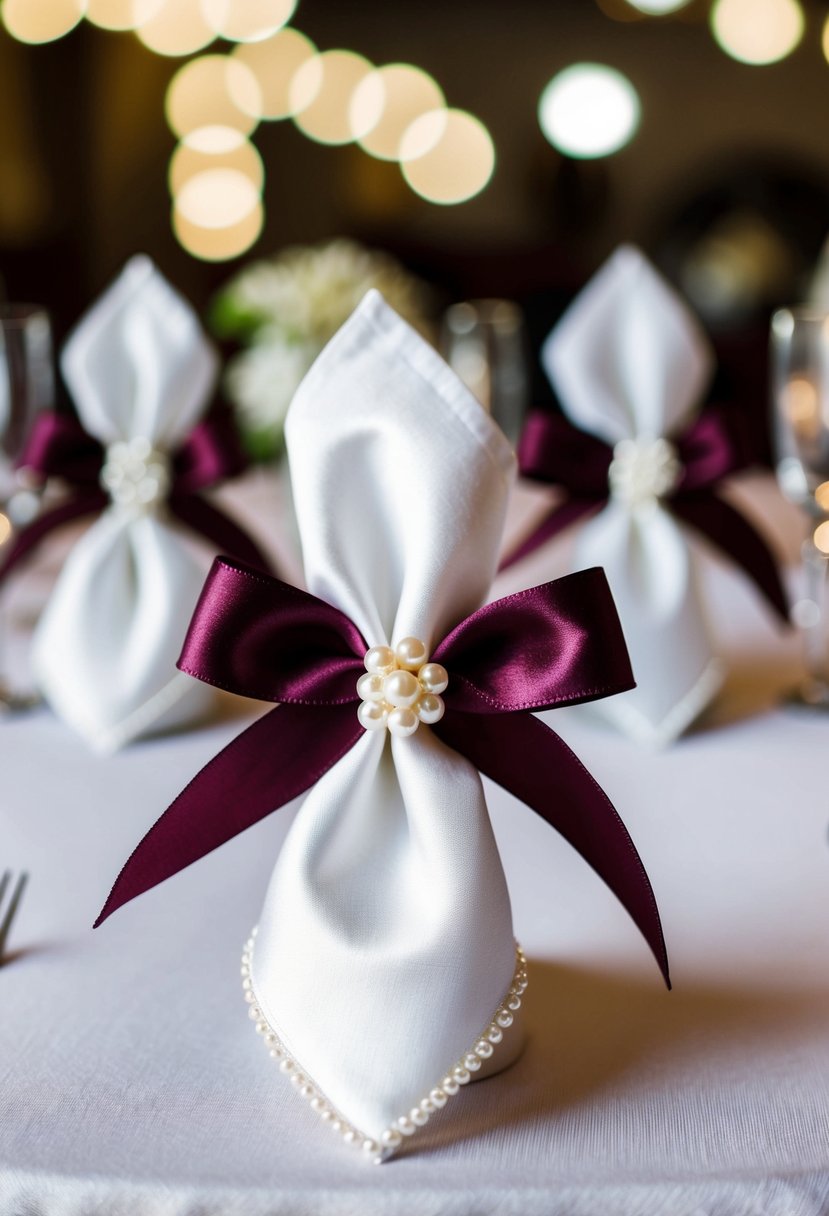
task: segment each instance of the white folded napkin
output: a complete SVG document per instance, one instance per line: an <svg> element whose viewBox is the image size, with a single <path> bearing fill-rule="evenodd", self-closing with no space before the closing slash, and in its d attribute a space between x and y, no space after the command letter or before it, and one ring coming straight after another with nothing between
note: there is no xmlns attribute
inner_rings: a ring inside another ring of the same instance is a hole
<svg viewBox="0 0 829 1216"><path fill-rule="evenodd" d="M636 740L656 745L668 744L683 732L715 695L723 679L723 664L715 657L697 581L696 558L685 531L659 500L681 472L669 441L688 427L698 412L713 369L713 356L703 332L685 304L636 248L621 246L575 299L544 345L541 360L567 417L578 427L615 446L608 505L579 530L572 568L604 567L620 615L638 688L591 707Z"/></svg>
<svg viewBox="0 0 829 1216"><path fill-rule="evenodd" d="M168 523L163 504L169 480L169 457L206 409L219 364L191 306L171 288L147 257L135 257L76 326L62 353L61 367L83 427L106 447L106 460L101 480L110 490L111 503L71 550L34 636L33 665L37 682L53 710L98 750L110 751L147 732L179 725L204 714L213 691L178 672L175 665L204 576L204 567L191 552L178 529Z"/></svg>
<svg viewBox="0 0 829 1216"><path fill-rule="evenodd" d="M511 986L516 964L509 897L477 770L425 727L406 739L370 729L307 793L273 872L250 964L256 1003L289 1054L341 1117L383 1150L394 1149L422 1118L416 1106L434 1090L437 1106L459 1087L446 1073L473 1050ZM371 647L416 637L431 651L454 625L482 604L495 573L507 499L514 475L514 456L502 434L448 366L372 291L314 364L291 405L286 434L308 589L352 618ZM324 1118L335 1117L315 1098Z"/></svg>

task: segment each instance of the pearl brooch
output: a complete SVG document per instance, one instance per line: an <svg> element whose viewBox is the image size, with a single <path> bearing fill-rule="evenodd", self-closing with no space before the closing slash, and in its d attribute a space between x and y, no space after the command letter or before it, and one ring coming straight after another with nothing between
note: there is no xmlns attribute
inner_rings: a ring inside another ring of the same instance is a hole
<svg viewBox="0 0 829 1216"><path fill-rule="evenodd" d="M314 1082L304 1073L257 1004L249 1004L249 1014L279 1070L288 1077L297 1093L308 1102L323 1123L339 1134L345 1143L361 1149L366 1159L375 1164L381 1164L394 1154L408 1138L412 1137L466 1085L472 1080L472 1074L481 1067L481 1061L493 1055L494 1045L504 1038L504 1029L513 1023L513 1011L521 1006L521 996L527 985L526 959L520 947L516 943L516 965L511 984L503 1000L470 1051L464 1054L437 1086L406 1114L402 1115L375 1140L350 1124L330 1103ZM244 948L241 966L243 981L250 978L256 933L254 929ZM252 989L244 990L245 1000L255 1001Z"/></svg>
<svg viewBox="0 0 829 1216"><path fill-rule="evenodd" d="M635 507L654 502L669 495L676 487L682 475L682 468L675 446L665 438L622 439L614 446L613 459L608 470L608 478L611 495L629 507Z"/></svg>
<svg viewBox="0 0 829 1216"><path fill-rule="evenodd" d="M357 712L360 723L367 730L388 730L394 737L408 737L415 733L421 723L433 725L442 719L445 709L441 695L448 687L448 674L442 665L430 661L426 645L416 637L406 637L394 647L376 646L369 649L364 660L365 672L357 682L357 691L361 700Z"/></svg>
<svg viewBox="0 0 829 1216"><path fill-rule="evenodd" d="M151 510L169 491L171 482L169 457L163 452L154 448L147 438L138 436L126 441L114 442L108 446L99 480L115 505L143 512Z"/></svg>

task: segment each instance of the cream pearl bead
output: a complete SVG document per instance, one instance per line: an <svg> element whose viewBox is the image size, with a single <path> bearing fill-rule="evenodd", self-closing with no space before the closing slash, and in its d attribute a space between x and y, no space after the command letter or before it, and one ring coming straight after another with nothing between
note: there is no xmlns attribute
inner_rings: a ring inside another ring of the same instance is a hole
<svg viewBox="0 0 829 1216"><path fill-rule="evenodd" d="M393 736L403 738L411 736L418 729L419 720L414 710L408 707L395 707L388 714L386 724L389 731Z"/></svg>
<svg viewBox="0 0 829 1216"><path fill-rule="evenodd" d="M426 646L420 639L413 637L406 637L399 642L395 648L395 657L400 668L407 671L414 672L427 662L429 655Z"/></svg>
<svg viewBox="0 0 829 1216"><path fill-rule="evenodd" d="M388 723L389 715L387 710L383 704L372 701L361 701L357 711L357 716L362 726L369 731L376 731L384 729Z"/></svg>
<svg viewBox="0 0 829 1216"><path fill-rule="evenodd" d="M395 670L396 662L394 653L389 646L376 646L370 648L365 655L364 664L367 672L371 674L386 675Z"/></svg>
<svg viewBox="0 0 829 1216"><path fill-rule="evenodd" d="M383 682L383 695L386 702L393 707L412 707L420 695L421 690L417 678L410 672L402 670L397 670L386 676Z"/></svg>
<svg viewBox="0 0 829 1216"><path fill-rule="evenodd" d="M383 701L384 696L383 687L383 677L379 675L366 672L358 679L356 689L361 700L379 703Z"/></svg>
<svg viewBox="0 0 829 1216"><path fill-rule="evenodd" d="M445 668L439 663L427 662L418 671L418 680L425 691L436 694L442 694L448 686L449 677Z"/></svg>
<svg viewBox="0 0 829 1216"><path fill-rule="evenodd" d="M423 692L415 707L415 711L422 722L428 725L432 725L440 721L444 715L445 705L442 698L438 695L427 692Z"/></svg>

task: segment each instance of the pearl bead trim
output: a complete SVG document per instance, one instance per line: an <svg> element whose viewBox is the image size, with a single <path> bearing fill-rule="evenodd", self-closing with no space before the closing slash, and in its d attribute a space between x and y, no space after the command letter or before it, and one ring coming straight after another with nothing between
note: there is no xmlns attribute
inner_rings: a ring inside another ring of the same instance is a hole
<svg viewBox="0 0 829 1216"><path fill-rule="evenodd" d="M444 1077L408 1114L400 1117L376 1140L361 1132L334 1108L318 1087L307 1077L256 1003L251 976L251 968L257 928L244 946L241 965L242 987L249 1015L271 1058L289 1078L300 1096L306 1099L324 1122L348 1144L361 1149L367 1160L378 1165L387 1160L437 1112L447 1104L494 1053L513 1023L528 984L526 958L520 946L516 943L516 967L507 993L477 1040Z"/></svg>
<svg viewBox="0 0 829 1216"><path fill-rule="evenodd" d="M157 503L167 495L170 487L170 462L166 453L154 448L147 438L139 436L126 441L118 441L108 445L100 477L101 484L115 505L143 512L152 510Z"/></svg>
<svg viewBox="0 0 829 1216"><path fill-rule="evenodd" d="M613 497L631 508L654 502L669 495L676 487L682 475L682 468L675 445L663 437L655 439L647 438L623 439L615 445L608 473L609 486Z"/></svg>
<svg viewBox="0 0 829 1216"><path fill-rule="evenodd" d="M448 674L442 665L429 661L428 647L418 638L406 637L393 649L388 646L374 646L369 649L364 660L366 671L357 681L357 692L361 699L357 712L360 723L369 731L387 730L395 737L408 737L415 733L421 722L431 726L440 721L446 708L440 694L448 687Z"/></svg>

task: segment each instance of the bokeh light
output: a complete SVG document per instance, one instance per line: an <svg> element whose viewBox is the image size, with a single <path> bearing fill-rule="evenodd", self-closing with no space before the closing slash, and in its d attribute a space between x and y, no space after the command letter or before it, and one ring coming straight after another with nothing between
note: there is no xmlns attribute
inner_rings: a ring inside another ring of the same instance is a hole
<svg viewBox="0 0 829 1216"><path fill-rule="evenodd" d="M476 117L461 110L441 108L421 115L407 128L400 145L401 168L407 183L419 195L430 202L447 205L465 202L481 192L489 182L495 166L495 148L488 130Z"/></svg>
<svg viewBox="0 0 829 1216"><path fill-rule="evenodd" d="M361 55L345 50L333 50L316 55L305 62L295 74L290 86L289 97L296 124L308 137L324 144L340 145L352 142L354 138L349 117L351 101L357 87L373 69L373 65Z"/></svg>
<svg viewBox="0 0 829 1216"><path fill-rule="evenodd" d="M200 0L164 0L162 7L148 19L136 27L136 35L147 48L161 55L176 57L192 54L202 49L216 39L215 31L205 18Z"/></svg>
<svg viewBox="0 0 829 1216"><path fill-rule="evenodd" d="M56 40L68 33L81 21L86 9L86 0L4 0L0 14L7 31L19 41L32 44L40 44Z"/></svg>
<svg viewBox="0 0 829 1216"><path fill-rule="evenodd" d="M0 512L0 547L10 539L13 531L11 521L5 513Z"/></svg>
<svg viewBox="0 0 829 1216"><path fill-rule="evenodd" d="M648 15L657 16L666 15L677 11L687 6L691 0L626 0L630 5L640 12Z"/></svg>
<svg viewBox="0 0 829 1216"><path fill-rule="evenodd" d="M256 42L272 35L290 20L296 7L296 0L202 0L202 8L208 23L219 37L238 42Z"/></svg>
<svg viewBox="0 0 829 1216"><path fill-rule="evenodd" d="M91 23L101 28L114 31L133 30L153 17L161 8L165 0L87 0L86 11L86 19Z"/></svg>
<svg viewBox="0 0 829 1216"><path fill-rule="evenodd" d="M317 56L317 49L313 42L304 35L293 29L283 29L264 41L240 44L232 50L231 57L245 64L254 74L259 84L261 93L260 116L264 119L275 120L291 117L294 112L290 98L291 85L296 74L302 65Z"/></svg>
<svg viewBox="0 0 829 1216"><path fill-rule="evenodd" d="M239 256L248 251L261 234L264 221L264 209L259 199L256 206L243 218L235 224L224 227L203 228L189 220L180 210L176 201L173 208L173 229L178 240L185 250L200 260L216 262L225 261Z"/></svg>
<svg viewBox="0 0 829 1216"><path fill-rule="evenodd" d="M412 65L396 63L376 69L368 74L356 88L352 97L349 116L353 135L366 152L381 159L393 161L399 159L402 138L409 126L422 114L439 109L445 105L444 94L434 79L424 71Z"/></svg>
<svg viewBox="0 0 829 1216"><path fill-rule="evenodd" d="M629 80L616 69L597 63L579 63L562 70L546 86L539 101L538 118L544 136L558 150L569 157L587 159L612 155L631 140L639 125L641 110L638 94Z"/></svg>
<svg viewBox="0 0 829 1216"><path fill-rule="evenodd" d="M199 228L229 228L242 222L256 207L260 200L258 189L246 174L234 168L220 167L210 167L187 179L175 196L175 208L181 216Z"/></svg>
<svg viewBox="0 0 829 1216"><path fill-rule="evenodd" d="M180 136L186 136L190 131L209 126L233 127L247 134L256 126L262 101L258 80L249 67L228 55L207 55L189 61L176 72L168 86L165 104L167 120L172 130Z"/></svg>
<svg viewBox="0 0 829 1216"><path fill-rule="evenodd" d="M818 525L814 532L813 536L814 544L822 554L829 555L829 521L824 521Z"/></svg>
<svg viewBox="0 0 829 1216"><path fill-rule="evenodd" d="M256 148L241 132L232 128L217 126L212 126L199 129L187 135L177 147L172 155L168 175L168 183L171 195L176 196L190 179L211 168L230 169L241 173L249 179L257 192L261 194L264 187L265 175L263 162Z"/></svg>
<svg viewBox="0 0 829 1216"><path fill-rule="evenodd" d="M716 0L710 15L713 36L723 51L738 61L752 65L763 65L779 61L792 52L801 40L805 26L804 13L798 0Z"/></svg>
<svg viewBox="0 0 829 1216"><path fill-rule="evenodd" d="M795 435L801 440L812 441L818 437L822 426L820 398L816 384L806 376L793 376L781 390L781 407Z"/></svg>

